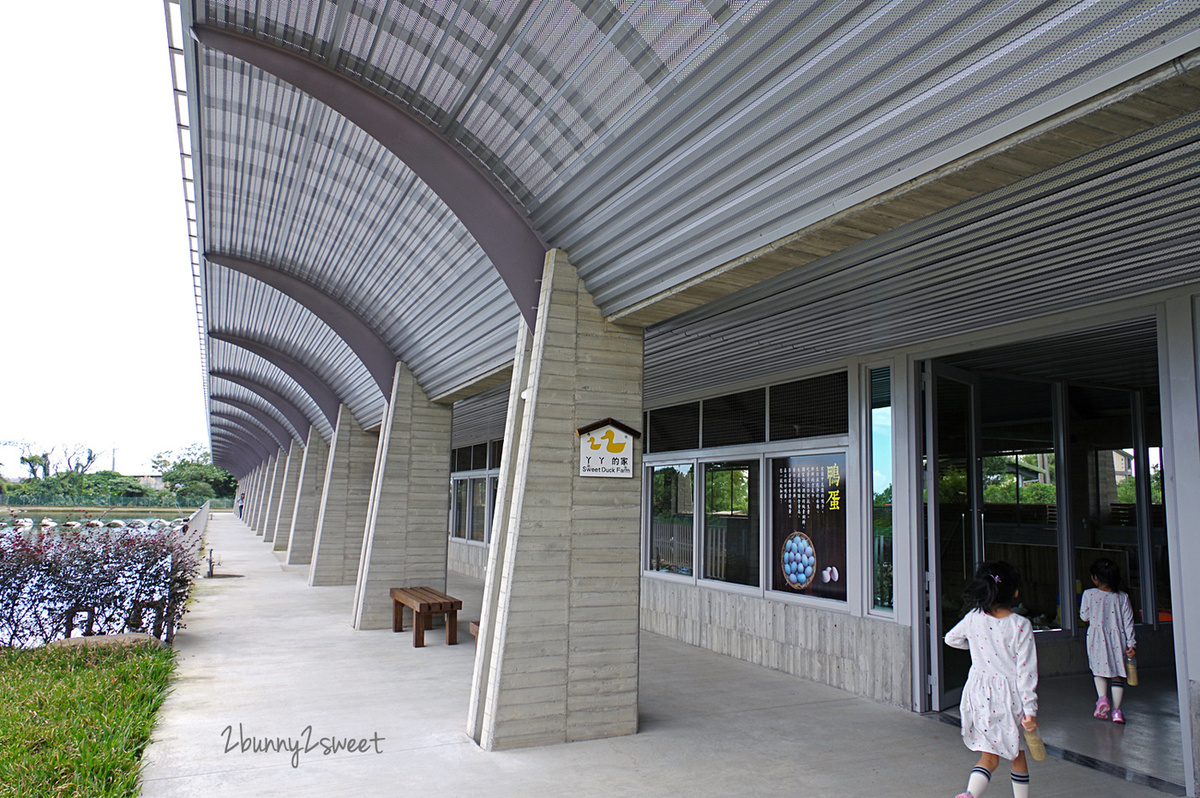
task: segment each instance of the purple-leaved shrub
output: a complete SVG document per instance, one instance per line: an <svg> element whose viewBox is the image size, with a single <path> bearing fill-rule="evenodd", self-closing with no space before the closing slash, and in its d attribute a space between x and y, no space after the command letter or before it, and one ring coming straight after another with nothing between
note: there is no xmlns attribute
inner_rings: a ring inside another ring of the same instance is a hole
<svg viewBox="0 0 1200 798"><path fill-rule="evenodd" d="M68 530L0 529L0 646L29 647L68 637L143 631L170 643L186 610L186 600L199 567L199 533L184 528Z"/></svg>

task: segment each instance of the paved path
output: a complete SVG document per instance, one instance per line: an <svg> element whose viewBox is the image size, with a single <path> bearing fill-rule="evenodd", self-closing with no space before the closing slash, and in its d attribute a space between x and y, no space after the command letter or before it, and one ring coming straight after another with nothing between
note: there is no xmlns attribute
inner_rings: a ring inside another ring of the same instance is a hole
<svg viewBox="0 0 1200 798"><path fill-rule="evenodd" d="M412 648L410 633L356 632L350 627L352 587L308 588L305 569L283 566L271 549L229 513L214 514L208 533L226 578L199 581L186 627L176 638L179 671L145 759L143 796L472 796L752 796L949 797L961 791L976 757L964 748L954 726L646 633L642 633L640 734L623 738L492 753L480 750L464 733L474 647L468 634L451 648L436 628L422 650ZM1163 793L1054 759L1032 765L1034 797L1160 798ZM367 739L365 751L324 754L319 745L306 753L253 752L253 740ZM479 582L451 581L467 602L462 619L477 617ZM987 798L1012 795L1003 765Z"/></svg>

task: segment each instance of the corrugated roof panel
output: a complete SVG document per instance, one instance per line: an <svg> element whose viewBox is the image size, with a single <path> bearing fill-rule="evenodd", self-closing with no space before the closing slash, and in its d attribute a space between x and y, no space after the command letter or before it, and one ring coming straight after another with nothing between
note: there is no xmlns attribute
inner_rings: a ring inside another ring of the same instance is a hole
<svg viewBox="0 0 1200 798"><path fill-rule="evenodd" d="M374 378L346 342L309 310L275 289L250 277L210 263L208 267L208 318L210 333L233 335L266 345L304 364L328 385L366 429L381 423L386 400Z"/></svg>
<svg viewBox="0 0 1200 798"><path fill-rule="evenodd" d="M456 402L453 407L451 448L455 448L503 438L509 397L509 385L505 384L488 390L469 398Z"/></svg>
<svg viewBox="0 0 1200 798"><path fill-rule="evenodd" d="M242 377L277 392L302 411L311 424L315 426L320 434L327 442L332 439L333 427L322 413L318 405L300 385L269 362L246 350L218 340L209 339L210 369L217 373L228 373ZM307 430L301 435L307 438Z"/></svg>
<svg viewBox="0 0 1200 798"><path fill-rule="evenodd" d="M206 152L210 212L206 216L206 241L210 251L242 257L276 267L318 287L362 317L410 368L428 394L437 395L511 359L511 332L518 311L496 270L455 216L398 159L341 116L264 73L230 58L210 53L206 123L213 144Z"/></svg>
<svg viewBox="0 0 1200 798"><path fill-rule="evenodd" d="M736 373L738 380L767 379L770 374L811 366L849 355L879 351L1200 281L1200 113L1018 183L876 237L649 330L646 339L646 402L651 404L719 385Z"/></svg>

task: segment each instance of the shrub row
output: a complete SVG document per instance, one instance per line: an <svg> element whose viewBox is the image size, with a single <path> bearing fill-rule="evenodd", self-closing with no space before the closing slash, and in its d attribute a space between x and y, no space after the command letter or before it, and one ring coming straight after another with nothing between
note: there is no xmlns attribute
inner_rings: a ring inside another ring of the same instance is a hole
<svg viewBox="0 0 1200 798"><path fill-rule="evenodd" d="M142 530L113 529L52 531L7 529L0 532L0 646L29 647L72 636L146 632L169 643L180 625L191 586L199 567L199 535L186 527Z"/></svg>

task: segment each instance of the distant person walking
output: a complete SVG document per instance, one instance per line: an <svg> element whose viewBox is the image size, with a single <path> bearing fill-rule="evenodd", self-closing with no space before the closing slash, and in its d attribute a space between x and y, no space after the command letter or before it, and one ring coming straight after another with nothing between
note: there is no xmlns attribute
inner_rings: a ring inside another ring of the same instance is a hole
<svg viewBox="0 0 1200 798"><path fill-rule="evenodd" d="M1094 586L1083 593L1080 609L1080 619L1089 622L1086 641L1090 669L1093 674L1098 697L1093 715L1101 720L1110 717L1114 723L1126 723L1121 708L1127 674L1124 657L1133 657L1137 653L1131 604L1117 564L1108 558L1100 558L1093 563L1090 570ZM1111 685L1111 704L1108 696Z"/></svg>
<svg viewBox="0 0 1200 798"><path fill-rule="evenodd" d="M237 502L237 515L239 519L242 517L243 510L245 499L245 494L243 491L239 496Z"/></svg>
<svg viewBox="0 0 1200 798"><path fill-rule="evenodd" d="M963 739L968 748L982 755L970 774L966 790L955 798L980 798L989 785L991 777L1001 758L1011 761L1011 780L1014 798L1029 798L1029 777L1026 753L1020 749L1021 728L1031 732L1036 730L1038 669L1031 624L1027 619L1012 612L1010 607L1019 594L1020 576L1013 566L1003 561L981 562L963 594L969 609L967 615L945 635L946 645L970 651L972 663L962 695L960 706Z"/></svg>

